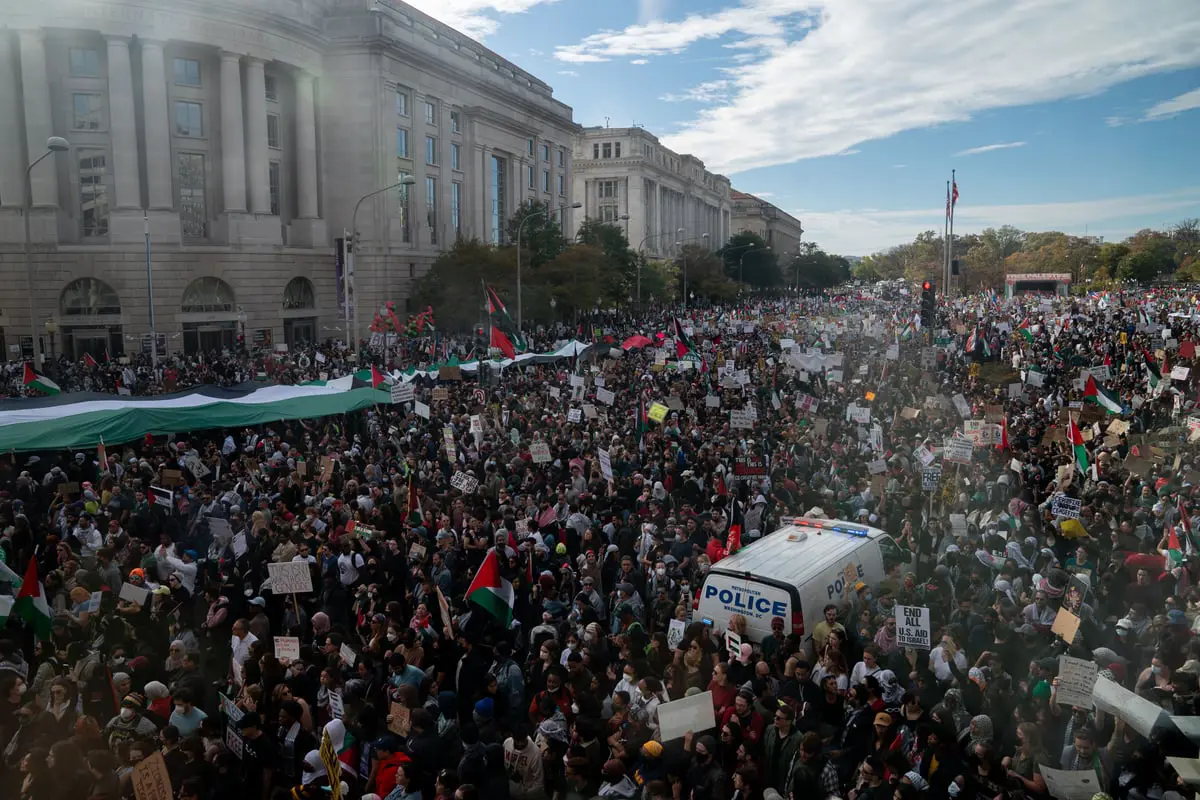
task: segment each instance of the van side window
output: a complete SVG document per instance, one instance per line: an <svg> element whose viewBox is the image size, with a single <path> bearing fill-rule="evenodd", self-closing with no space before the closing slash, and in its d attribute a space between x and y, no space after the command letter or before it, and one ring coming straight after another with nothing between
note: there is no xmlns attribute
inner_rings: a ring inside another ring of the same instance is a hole
<svg viewBox="0 0 1200 800"><path fill-rule="evenodd" d="M899 547L890 536L882 535L876 540L879 545L883 561L885 565L903 562L905 559Z"/></svg>

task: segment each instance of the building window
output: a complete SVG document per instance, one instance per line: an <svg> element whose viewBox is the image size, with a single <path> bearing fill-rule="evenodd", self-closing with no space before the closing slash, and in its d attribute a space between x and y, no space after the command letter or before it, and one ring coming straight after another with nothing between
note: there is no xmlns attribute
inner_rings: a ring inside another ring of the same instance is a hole
<svg viewBox="0 0 1200 800"><path fill-rule="evenodd" d="M425 117L426 124L432 126L437 126L437 107L435 103L427 101L424 103Z"/></svg>
<svg viewBox="0 0 1200 800"><path fill-rule="evenodd" d="M542 160L546 162L550 162L551 158L551 147L547 142L542 145Z"/></svg>
<svg viewBox="0 0 1200 800"><path fill-rule="evenodd" d="M542 191L548 193L551 191L551 174L549 170L543 170L542 175Z"/></svg>
<svg viewBox="0 0 1200 800"><path fill-rule="evenodd" d="M604 205L599 207L600 215L600 221L607 223L615 223L618 217L618 207L615 205Z"/></svg>
<svg viewBox="0 0 1200 800"><path fill-rule="evenodd" d="M617 199L617 181L600 181L597 183L598 197L602 199Z"/></svg>
<svg viewBox="0 0 1200 800"><path fill-rule="evenodd" d="M608 159L612 158L612 144L608 142L602 144L602 154L604 159Z"/></svg>
<svg viewBox="0 0 1200 800"><path fill-rule="evenodd" d="M557 163L558 167L563 168L565 167L565 162L566 152L565 148L559 148L557 156Z"/></svg>
<svg viewBox="0 0 1200 800"><path fill-rule="evenodd" d="M526 169L526 175L527 187L531 189L536 189L535 176L535 171L533 166L527 164Z"/></svg>
<svg viewBox="0 0 1200 800"><path fill-rule="evenodd" d="M199 103L184 101L175 101L175 120L176 136L197 138L203 136L202 113L202 107Z"/></svg>
<svg viewBox="0 0 1200 800"><path fill-rule="evenodd" d="M495 245L504 244L505 228L507 222L506 183L507 159L497 156L491 156L490 190L491 208L491 243Z"/></svg>
<svg viewBox="0 0 1200 800"><path fill-rule="evenodd" d="M205 156L201 154L180 152L176 155L178 202L183 238L188 239L207 239L206 182L206 171Z"/></svg>
<svg viewBox="0 0 1200 800"><path fill-rule="evenodd" d="M280 216L281 192L281 167L280 162L272 161L269 164L269 184L270 214L274 216Z"/></svg>
<svg viewBox="0 0 1200 800"><path fill-rule="evenodd" d="M102 95L95 93L73 93L73 129L79 131L93 131L102 129Z"/></svg>
<svg viewBox="0 0 1200 800"><path fill-rule="evenodd" d="M450 111L450 127L452 133L460 133L460 114L456 111Z"/></svg>
<svg viewBox="0 0 1200 800"><path fill-rule="evenodd" d="M400 158L409 158L408 130L404 128L397 128L396 139L396 155Z"/></svg>
<svg viewBox="0 0 1200 800"><path fill-rule="evenodd" d="M560 174L557 177L557 181L558 195L563 196L565 195L565 176Z"/></svg>
<svg viewBox="0 0 1200 800"><path fill-rule="evenodd" d="M619 141L614 143L614 158L621 158L621 144Z"/></svg>
<svg viewBox="0 0 1200 800"><path fill-rule="evenodd" d="M401 171L397 173L397 181L401 184L398 188L398 197L402 226L402 241L409 244L412 241L410 219L410 186L403 183L406 179L410 177L409 173Z"/></svg>
<svg viewBox="0 0 1200 800"><path fill-rule="evenodd" d="M75 77L100 77L100 62L98 50L88 48L73 48L69 49L70 74Z"/></svg>
<svg viewBox="0 0 1200 800"><path fill-rule="evenodd" d="M437 156L437 138L428 136L426 137L425 160L427 165L435 165L438 163Z"/></svg>
<svg viewBox="0 0 1200 800"><path fill-rule="evenodd" d="M81 234L85 238L108 236L109 230L109 213L106 176L107 156L106 151L79 149L77 153L79 169L80 213L82 224Z"/></svg>
<svg viewBox="0 0 1200 800"><path fill-rule="evenodd" d="M461 234L461 211L462 189L462 183L454 181L451 185L451 224L457 238Z"/></svg>
<svg viewBox="0 0 1200 800"><path fill-rule="evenodd" d="M535 152L535 141L532 137L527 140L527 154L530 156L534 156Z"/></svg>
<svg viewBox="0 0 1200 800"><path fill-rule="evenodd" d="M597 161L600 157L600 145L597 143L593 143L593 159Z"/></svg>
<svg viewBox="0 0 1200 800"><path fill-rule="evenodd" d="M200 63L197 59L175 58L173 64L174 84L179 85L197 87L201 85L200 67Z"/></svg>
<svg viewBox="0 0 1200 800"><path fill-rule="evenodd" d="M278 114L267 114L267 130L268 146L273 149L278 149L281 147L280 140L280 118Z"/></svg>
<svg viewBox="0 0 1200 800"><path fill-rule="evenodd" d="M267 73L264 77L265 96L268 101L277 101L277 87L276 76Z"/></svg>
<svg viewBox="0 0 1200 800"><path fill-rule="evenodd" d="M433 177L426 177L425 181L426 185L426 202L427 222L430 232L430 245L438 245L438 235L437 208L438 199L437 184L437 179Z"/></svg>
<svg viewBox="0 0 1200 800"><path fill-rule="evenodd" d="M401 91L397 91L395 99L396 109L397 115L404 116L408 116L408 96L406 92Z"/></svg>
<svg viewBox="0 0 1200 800"><path fill-rule="evenodd" d="M451 167L455 170L461 170L461 148L459 144L455 143L451 143Z"/></svg>

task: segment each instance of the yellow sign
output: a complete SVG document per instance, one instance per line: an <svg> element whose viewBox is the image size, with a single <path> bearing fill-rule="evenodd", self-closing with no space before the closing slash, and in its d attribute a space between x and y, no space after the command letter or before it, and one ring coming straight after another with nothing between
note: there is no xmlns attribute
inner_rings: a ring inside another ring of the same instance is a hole
<svg viewBox="0 0 1200 800"><path fill-rule="evenodd" d="M973 362L970 367L969 373L971 377L978 377L980 373L980 366L979 362Z"/></svg>
<svg viewBox="0 0 1200 800"><path fill-rule="evenodd" d="M1120 332L1120 340L1123 345L1128 343L1128 337L1126 332Z"/></svg>
<svg viewBox="0 0 1200 800"><path fill-rule="evenodd" d="M341 776L341 765L328 731L324 731L319 751L323 763L325 767L329 780L332 800L341 800L340 780Z"/></svg>
<svg viewBox="0 0 1200 800"><path fill-rule="evenodd" d="M669 410L667 406L660 403L655 402L650 407L648 411L648 416L650 420L655 422L660 423L665 419Z"/></svg>

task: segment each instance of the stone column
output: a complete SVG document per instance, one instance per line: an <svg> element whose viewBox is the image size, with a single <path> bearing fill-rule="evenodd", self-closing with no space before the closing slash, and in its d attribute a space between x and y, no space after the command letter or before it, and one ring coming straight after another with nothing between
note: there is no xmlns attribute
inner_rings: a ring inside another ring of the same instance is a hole
<svg viewBox="0 0 1200 800"><path fill-rule="evenodd" d="M246 212L246 172L243 122L240 54L223 51L219 54L221 59L220 79L221 133L221 148L223 173L224 209L226 213Z"/></svg>
<svg viewBox="0 0 1200 800"><path fill-rule="evenodd" d="M168 210L173 208L172 171L166 70L162 43L140 38L142 59L142 88L148 198L149 208L153 210Z"/></svg>
<svg viewBox="0 0 1200 800"><path fill-rule="evenodd" d="M20 30L21 69L28 155L27 165L38 159L45 153L47 140L53 133L50 92L43 30ZM32 207L57 208L58 190L56 157L50 156L35 168L30 176Z"/></svg>
<svg viewBox="0 0 1200 800"><path fill-rule="evenodd" d="M142 208L140 192L140 175L138 159L138 143L134 99L133 81L128 38L121 36L108 36L107 43L110 123L113 164L112 170L115 195L114 210Z"/></svg>
<svg viewBox="0 0 1200 800"><path fill-rule="evenodd" d="M295 80L296 90L296 117L297 123L296 148L298 216L305 219L314 219L319 216L318 199L316 127L314 92L314 77L306 73L298 73Z"/></svg>
<svg viewBox="0 0 1200 800"><path fill-rule="evenodd" d="M22 115L16 66L17 50L14 31L0 29L0 203L5 208L22 208L24 195L23 178L24 159L20 153Z"/></svg>
<svg viewBox="0 0 1200 800"><path fill-rule="evenodd" d="M271 213L269 183L269 153L267 133L264 62L260 59L251 57L247 59L246 81L245 90L247 94L246 111L248 118L246 125L246 156L248 169L250 209L253 213L266 215Z"/></svg>
<svg viewBox="0 0 1200 800"><path fill-rule="evenodd" d="M481 241L491 244L491 197L490 152L486 146L478 145L476 162L479 166L479 178L475 188L475 205L478 222L478 229Z"/></svg>

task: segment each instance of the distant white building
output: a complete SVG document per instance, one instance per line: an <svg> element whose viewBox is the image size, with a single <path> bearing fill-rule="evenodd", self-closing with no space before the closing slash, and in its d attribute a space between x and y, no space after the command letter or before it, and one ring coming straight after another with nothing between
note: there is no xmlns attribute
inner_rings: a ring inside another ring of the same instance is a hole
<svg viewBox="0 0 1200 800"><path fill-rule="evenodd" d="M574 215L576 231L586 218L622 225L632 247L652 257L670 257L677 253L676 243L699 244L718 249L729 238L731 222L730 183L727 177L707 171L702 161L692 155L678 154L664 147L655 136L641 128L593 128L585 128L574 137L571 201L582 203L582 209Z"/></svg>
<svg viewBox="0 0 1200 800"><path fill-rule="evenodd" d="M752 232L764 239L781 260L786 255L793 254L797 251L802 238L803 230L800 221L767 201L754 195L734 190L731 194L732 206L732 233Z"/></svg>

